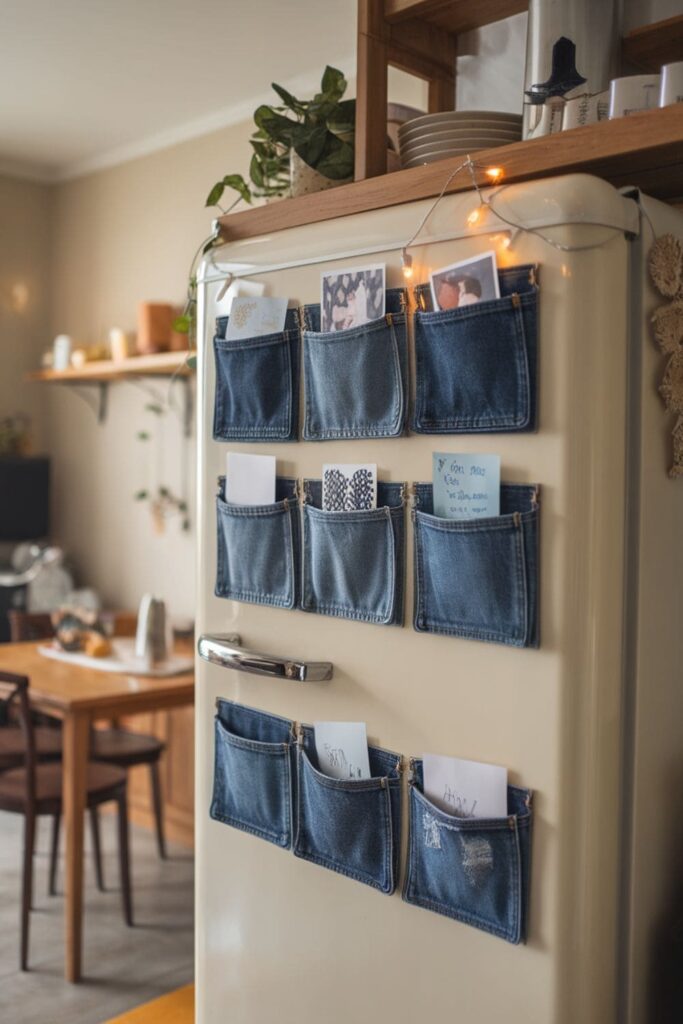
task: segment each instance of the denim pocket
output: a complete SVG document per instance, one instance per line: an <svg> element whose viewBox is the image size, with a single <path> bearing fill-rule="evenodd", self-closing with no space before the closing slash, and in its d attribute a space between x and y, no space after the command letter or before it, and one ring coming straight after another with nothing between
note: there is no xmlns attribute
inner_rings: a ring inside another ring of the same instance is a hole
<svg viewBox="0 0 683 1024"><path fill-rule="evenodd" d="M536 426L537 382L537 312L538 292L535 266L528 265L499 270L501 298L450 310L431 312L417 310L414 320L414 338L416 358L416 398L412 429L417 433L509 432L534 430ZM431 305L428 289L422 285L417 291L417 299L423 307Z"/></svg>
<svg viewBox="0 0 683 1024"><path fill-rule="evenodd" d="M223 336L228 318L220 318L217 325L220 335L214 338L214 346L216 377L213 437L217 440L254 442L259 441L289 441L298 439L299 349L298 310L287 310L284 332L246 339L226 340Z"/></svg>
<svg viewBox="0 0 683 1024"><path fill-rule="evenodd" d="M307 440L327 440L399 436L404 431L407 409L407 337L406 333L405 292L398 288L386 292L386 316L357 328L321 333L317 331L320 321L319 306L305 307L305 320L309 328L303 332L304 385L305 403L303 437Z"/></svg>
<svg viewBox="0 0 683 1024"><path fill-rule="evenodd" d="M538 647L538 488L534 485L501 484L501 516L471 520L453 520L433 516L432 484L415 484L416 506L412 512L415 547L415 594L414 627L419 632L431 632L501 643L520 647Z"/></svg>
<svg viewBox="0 0 683 1024"><path fill-rule="evenodd" d="M215 722L215 750L213 795L210 812L212 818L265 839L288 849L292 844L293 771L294 741L293 723L283 718L262 712L225 700L218 700Z"/></svg>
<svg viewBox="0 0 683 1024"><path fill-rule="evenodd" d="M526 934L530 865L531 791L508 786L508 817L498 819L459 818L444 812L429 801L423 793L422 762L416 761L410 792L408 864L403 893L405 901L456 919L484 930L515 944L525 940Z"/></svg>
<svg viewBox="0 0 683 1024"><path fill-rule="evenodd" d="M296 607L299 603L298 572L300 544L299 540L300 530L295 480L277 477L276 488L277 501L273 505L251 506L229 504L223 499L225 478L219 477L220 492L217 498L217 565L216 596L241 601L290 608Z"/></svg>
<svg viewBox="0 0 683 1024"><path fill-rule="evenodd" d="M401 825L401 788L400 755L375 747L369 746L371 778L364 780L337 780L323 774L318 769L313 730L307 727L303 731L303 743L297 749L298 780L297 825L293 851L295 855L374 887L387 894L394 892L398 880Z"/></svg>
<svg viewBox="0 0 683 1024"><path fill-rule="evenodd" d="M398 483L378 483L378 508L369 510L330 512L321 510L321 481L307 479L304 483L307 499L303 508L302 608L306 611L380 624L403 624L405 537L403 485Z"/></svg>

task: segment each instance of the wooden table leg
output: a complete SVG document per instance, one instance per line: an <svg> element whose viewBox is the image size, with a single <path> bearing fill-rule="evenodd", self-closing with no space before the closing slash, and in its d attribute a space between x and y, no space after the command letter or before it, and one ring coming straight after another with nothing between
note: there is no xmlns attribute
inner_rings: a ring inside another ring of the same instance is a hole
<svg viewBox="0 0 683 1024"><path fill-rule="evenodd" d="M83 898L83 861L85 790L89 740L89 716L81 712L72 712L65 716L63 731L63 794L66 846L65 869L65 977L68 982L80 981L81 971Z"/></svg>

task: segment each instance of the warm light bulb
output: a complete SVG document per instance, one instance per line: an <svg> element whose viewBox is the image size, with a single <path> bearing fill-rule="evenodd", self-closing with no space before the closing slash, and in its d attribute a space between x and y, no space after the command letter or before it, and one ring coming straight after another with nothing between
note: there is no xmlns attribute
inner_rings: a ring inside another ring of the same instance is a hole
<svg viewBox="0 0 683 1024"><path fill-rule="evenodd" d="M409 280L413 277L412 257L404 248L401 256L403 277L407 280Z"/></svg>
<svg viewBox="0 0 683 1024"><path fill-rule="evenodd" d="M501 241L501 246L503 249L507 249L510 247L511 243L511 238L508 236L504 236Z"/></svg>
<svg viewBox="0 0 683 1024"><path fill-rule="evenodd" d="M491 167L487 168L485 172L487 176L494 183L500 180L503 176L503 169L500 167Z"/></svg>
<svg viewBox="0 0 683 1024"><path fill-rule="evenodd" d="M467 217L467 222L471 227L477 224L480 218L480 208L476 208L470 212L470 213Z"/></svg>

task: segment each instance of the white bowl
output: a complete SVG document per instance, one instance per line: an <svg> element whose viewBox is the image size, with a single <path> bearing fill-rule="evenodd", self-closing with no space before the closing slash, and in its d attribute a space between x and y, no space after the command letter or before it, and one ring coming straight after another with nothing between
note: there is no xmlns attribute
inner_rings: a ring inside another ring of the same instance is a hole
<svg viewBox="0 0 683 1024"><path fill-rule="evenodd" d="M438 143L424 145L407 150L401 150L401 161L412 159L428 153L446 152L455 150L494 149L506 144L500 140L494 140L478 137L470 137Z"/></svg>
<svg viewBox="0 0 683 1024"><path fill-rule="evenodd" d="M404 144L420 139L426 139L446 133L459 132L465 132L471 134L494 131L506 134L521 136L522 129L521 124L507 124L503 122L475 121L468 120L454 123L442 123L438 125L418 128L399 134L399 142Z"/></svg>
<svg viewBox="0 0 683 1024"><path fill-rule="evenodd" d="M466 149L456 149L449 151L432 153L412 158L407 161L402 161L402 169L413 168L423 165L452 158L453 157L464 157L469 154L473 154L477 151L472 148Z"/></svg>
<svg viewBox="0 0 683 1024"><path fill-rule="evenodd" d="M425 115L406 122L398 128L400 134L415 128L432 126L445 123L452 124L462 121L492 121L500 123L519 125L522 120L522 115L502 112L480 111L449 111Z"/></svg>
<svg viewBox="0 0 683 1024"><path fill-rule="evenodd" d="M473 131L436 133L432 136L400 143L400 151L403 156L425 147L434 147L446 145L454 145L469 144L474 141L488 144L492 146L510 144L521 140L521 133L487 132L471 130Z"/></svg>

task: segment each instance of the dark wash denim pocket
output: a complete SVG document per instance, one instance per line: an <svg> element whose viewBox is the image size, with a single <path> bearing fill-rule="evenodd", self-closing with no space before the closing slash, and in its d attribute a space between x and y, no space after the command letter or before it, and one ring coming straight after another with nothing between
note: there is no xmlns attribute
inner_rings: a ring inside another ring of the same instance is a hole
<svg viewBox="0 0 683 1024"><path fill-rule="evenodd" d="M410 793L408 862L403 894L405 901L464 922L516 944L526 939L531 849L530 845L532 816L530 790L508 786L508 817L498 819L459 818L441 811L423 795L422 761L415 761Z"/></svg>
<svg viewBox="0 0 683 1024"><path fill-rule="evenodd" d="M305 480L304 484L306 499L303 510L302 608L306 611L379 624L403 624L405 547L405 522L403 498L404 484L378 482L378 508L370 510L328 512L321 509L322 486L320 480Z"/></svg>
<svg viewBox="0 0 683 1024"><path fill-rule="evenodd" d="M226 700L218 700L215 721L215 750L213 795L210 812L212 818L287 848L291 847L293 835L292 811L295 788L293 784L294 746L293 723L283 718L252 709Z"/></svg>
<svg viewBox="0 0 683 1024"><path fill-rule="evenodd" d="M401 827L401 790L400 755L375 747L369 746L371 778L366 780L337 780L320 773L318 765L313 730L306 726L303 731L303 741L297 748L298 780L297 825L293 851L295 855L374 887L387 894L394 892L398 880Z"/></svg>
<svg viewBox="0 0 683 1024"><path fill-rule="evenodd" d="M219 477L220 492L217 498L217 565L216 596L241 601L290 608L296 607L299 602L298 569L300 558L300 528L295 479L278 477L276 483L276 504L261 506L249 506L229 504L224 500L225 478Z"/></svg>
<svg viewBox="0 0 683 1024"><path fill-rule="evenodd" d="M305 329L303 335L304 384L305 404L303 436L307 440L328 440L400 436L404 429L407 411L407 368L406 297L403 289L391 289L386 292L386 316L356 328L320 333L320 306L306 306L304 310Z"/></svg>
<svg viewBox="0 0 683 1024"><path fill-rule="evenodd" d="M246 442L267 441L271 442L296 440L298 431L299 347L298 310L287 310L284 332L259 337L227 341L224 336L227 318L218 318L217 335L214 340L216 378L213 439Z"/></svg>
<svg viewBox="0 0 683 1024"><path fill-rule="evenodd" d="M412 512L415 548L415 593L414 626L418 632L432 632L523 647L537 647L539 642L538 621L538 487L534 485L501 484L501 516L474 520L452 520L433 516L432 484L415 484L416 506Z"/></svg>
<svg viewBox="0 0 683 1024"><path fill-rule="evenodd" d="M446 311L429 312L431 301L428 285L415 289L419 306L414 319L414 337L416 357L416 397L412 429L419 434L532 431L536 428L537 384L537 308L538 304L537 269L533 264L499 270L501 298Z"/></svg>

